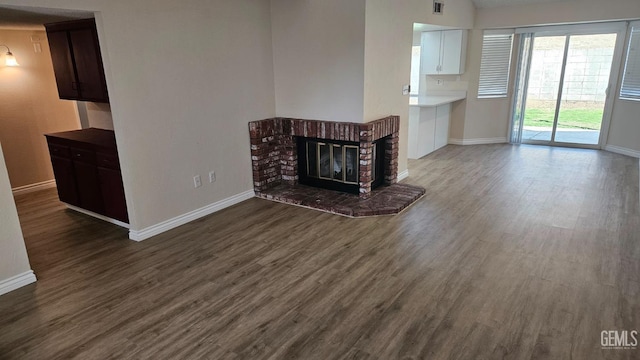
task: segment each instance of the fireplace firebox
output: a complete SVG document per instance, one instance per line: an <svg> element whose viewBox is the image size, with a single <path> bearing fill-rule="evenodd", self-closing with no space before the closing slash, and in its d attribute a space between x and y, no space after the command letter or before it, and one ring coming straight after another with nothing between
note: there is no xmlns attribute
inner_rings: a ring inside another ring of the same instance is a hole
<svg viewBox="0 0 640 360"><path fill-rule="evenodd" d="M298 169L299 180L300 184L357 194L359 194L360 152L359 143L354 142L319 139L315 138L297 137ZM384 143L386 139L382 138L374 142L372 148L372 164L371 168L372 190L382 184L384 179Z"/></svg>
<svg viewBox="0 0 640 360"><path fill-rule="evenodd" d="M390 116L367 123L354 123L282 118L274 118L249 122L254 189L257 195L262 196L270 190L282 185L294 186L300 184L357 194L362 199L370 198L373 188L382 185L393 185L397 182L399 126L399 116Z"/></svg>

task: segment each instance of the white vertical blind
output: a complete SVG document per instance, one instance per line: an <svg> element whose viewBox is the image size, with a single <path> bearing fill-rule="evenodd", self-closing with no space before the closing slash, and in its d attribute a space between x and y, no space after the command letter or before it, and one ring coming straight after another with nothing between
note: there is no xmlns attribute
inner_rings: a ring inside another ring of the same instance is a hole
<svg viewBox="0 0 640 360"><path fill-rule="evenodd" d="M513 30L509 31L485 31L483 38L483 43L478 94L478 98L503 97L507 97L511 57L513 34Z"/></svg>
<svg viewBox="0 0 640 360"><path fill-rule="evenodd" d="M632 28L629 41L626 61L623 80L620 93L620 98L624 99L640 101L640 22L635 22L631 24Z"/></svg>

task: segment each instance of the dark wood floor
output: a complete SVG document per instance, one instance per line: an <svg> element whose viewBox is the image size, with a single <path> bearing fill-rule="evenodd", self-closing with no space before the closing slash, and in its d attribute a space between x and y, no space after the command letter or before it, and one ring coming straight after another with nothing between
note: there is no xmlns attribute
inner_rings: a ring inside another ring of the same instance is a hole
<svg viewBox="0 0 640 360"><path fill-rule="evenodd" d="M427 187L427 195L398 216L351 219L255 198L141 243L128 241L126 231L62 208L51 190L19 197L17 202L32 265L40 281L0 297L0 359L504 359L640 359L640 350L601 350L600 331L640 329L640 222L637 159L599 151L528 146L484 145L480 146L449 146L420 160L410 162L410 183Z"/></svg>

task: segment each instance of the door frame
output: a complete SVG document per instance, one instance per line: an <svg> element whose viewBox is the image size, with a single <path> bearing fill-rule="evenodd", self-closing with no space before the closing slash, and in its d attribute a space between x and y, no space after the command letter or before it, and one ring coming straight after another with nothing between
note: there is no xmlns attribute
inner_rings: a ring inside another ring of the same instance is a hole
<svg viewBox="0 0 640 360"><path fill-rule="evenodd" d="M527 58L527 64L522 64L524 51L532 51L536 37L555 36L565 36L564 56L558 93L552 136L550 141L534 140L521 141L522 122L519 126L519 142L530 144L584 148L601 149L606 145L616 96L615 92L619 85L619 76L621 71L625 41L629 25L629 22L611 22L607 23L599 23L518 28L515 32L520 36L521 41L518 42L518 52L517 75L525 71L523 78L524 82L523 91L527 91L530 74L531 52ZM616 33L616 40L606 96L598 144L588 144L557 142L555 138L558 110L561 105L568 50L570 43L570 35L586 35L609 34ZM512 142L511 134L515 126L515 116L518 99L519 77L517 77L514 86L514 95L510 117L509 136ZM526 33L531 35L529 47L524 49L525 42L521 40ZM521 104L522 110L526 109L526 93Z"/></svg>

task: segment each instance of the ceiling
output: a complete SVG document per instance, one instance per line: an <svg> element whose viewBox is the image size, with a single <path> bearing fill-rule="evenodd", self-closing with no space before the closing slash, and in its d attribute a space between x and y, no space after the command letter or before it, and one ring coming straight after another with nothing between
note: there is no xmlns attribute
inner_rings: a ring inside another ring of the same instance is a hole
<svg viewBox="0 0 640 360"><path fill-rule="evenodd" d="M476 8L487 8L503 6L512 5L516 5L536 3L545 3L567 1L565 0L472 0Z"/></svg>
<svg viewBox="0 0 640 360"><path fill-rule="evenodd" d="M12 6L1 5L0 8L0 29L29 30L39 30L43 29L43 24L51 22L55 22L76 19L90 18L94 17L93 12L43 8Z"/></svg>
<svg viewBox="0 0 640 360"><path fill-rule="evenodd" d="M93 12L58 9L11 6L2 5L0 8L0 29L33 30L38 30L43 29L42 25L46 23L53 22L94 17ZM510 5L515 5L533 3L544 3L565 1L567 0L472 0L477 8L489 8Z"/></svg>

